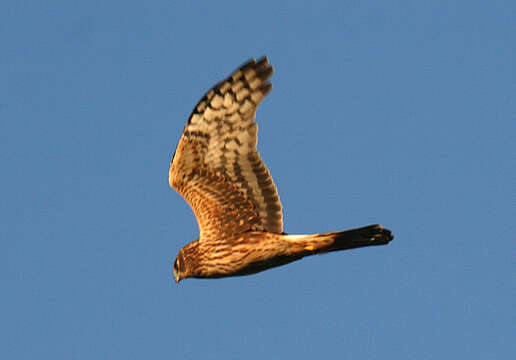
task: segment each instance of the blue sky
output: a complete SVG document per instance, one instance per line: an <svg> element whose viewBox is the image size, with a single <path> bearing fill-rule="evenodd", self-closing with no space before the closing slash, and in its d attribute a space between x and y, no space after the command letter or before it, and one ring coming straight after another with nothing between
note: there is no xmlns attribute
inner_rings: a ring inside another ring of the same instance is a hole
<svg viewBox="0 0 516 360"><path fill-rule="evenodd" d="M0 4L0 155L2 172L1 235L0 357L4 359L240 359L287 358L434 359L439 358L514 359L516 284L516 195L516 30L514 1L361 1L325 2L281 1L202 3L171 1L13 1ZM252 276L217 280L187 280L175 285L169 268L180 248L198 236L196 221L187 204L168 185L168 165L190 111L205 91L248 59L266 54L275 68L273 90L258 110L259 149L275 180L284 208L285 230L290 233L325 232L379 223L393 230L396 239L389 245L313 257Z"/></svg>

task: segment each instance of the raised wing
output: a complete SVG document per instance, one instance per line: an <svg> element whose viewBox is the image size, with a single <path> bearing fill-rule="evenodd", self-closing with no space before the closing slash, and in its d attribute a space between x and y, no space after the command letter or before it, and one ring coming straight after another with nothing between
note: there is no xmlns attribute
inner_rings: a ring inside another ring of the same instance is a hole
<svg viewBox="0 0 516 360"><path fill-rule="evenodd" d="M215 86L203 97L193 111L186 125L170 166L169 177L170 185L184 197L195 213L200 229L200 242L204 239L221 240L231 235L251 230L283 233L282 208L278 194L269 171L262 161L256 149L258 128L254 120L257 106L273 86L268 81L273 71L265 56L257 62L253 59L242 66L226 79Z"/></svg>

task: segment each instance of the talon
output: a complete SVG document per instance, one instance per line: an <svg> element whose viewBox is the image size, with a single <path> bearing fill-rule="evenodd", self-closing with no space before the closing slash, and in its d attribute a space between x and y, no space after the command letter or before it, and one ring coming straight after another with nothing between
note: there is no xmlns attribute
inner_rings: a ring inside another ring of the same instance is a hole
<svg viewBox="0 0 516 360"><path fill-rule="evenodd" d="M305 249L305 250L310 251L312 251L316 248L312 245L308 245L310 246L306 246Z"/></svg>

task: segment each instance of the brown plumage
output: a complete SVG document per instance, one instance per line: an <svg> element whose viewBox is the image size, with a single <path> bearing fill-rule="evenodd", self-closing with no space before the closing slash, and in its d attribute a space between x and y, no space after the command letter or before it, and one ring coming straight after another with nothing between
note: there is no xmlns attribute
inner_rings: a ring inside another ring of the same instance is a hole
<svg viewBox="0 0 516 360"><path fill-rule="evenodd" d="M265 57L257 61L253 59L242 66L226 79L215 86L202 98L193 111L185 127L171 163L169 174L169 183L190 205L198 221L200 233L199 238L181 249L174 263L173 272L176 281L190 277L213 278L251 274L300 259L304 256L365 246L386 244L393 239L391 232L378 224L340 232L305 235L288 235L283 232L282 208L276 187L268 170L257 151L257 126L254 120L257 107L273 86L268 81L273 71Z"/></svg>

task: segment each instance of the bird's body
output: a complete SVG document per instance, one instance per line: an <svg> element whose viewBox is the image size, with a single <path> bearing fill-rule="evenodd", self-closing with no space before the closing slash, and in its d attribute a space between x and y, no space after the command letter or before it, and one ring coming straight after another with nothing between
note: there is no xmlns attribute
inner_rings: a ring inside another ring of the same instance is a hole
<svg viewBox="0 0 516 360"><path fill-rule="evenodd" d="M183 248L178 255L178 265L183 266L187 269L183 277L212 278L247 275L292 262L305 256L366 246L387 244L392 238L389 230L384 229L379 225L373 225L367 227L339 232L304 235L286 235L263 232L247 232L219 241L203 241L195 240Z"/></svg>
<svg viewBox="0 0 516 360"><path fill-rule="evenodd" d="M257 106L273 86L267 81L273 71L265 57L257 62L253 59L238 69L229 77L215 86L201 99L188 120L170 166L169 177L170 185L183 196L193 209L199 224L200 237L181 249L175 261L173 270L176 281L190 277L213 278L251 274L297 260L308 255L365 246L387 244L393 237L390 231L377 225L339 232L307 235L288 235L283 232L282 206L275 186L268 170L257 152L257 126L254 119Z"/></svg>

